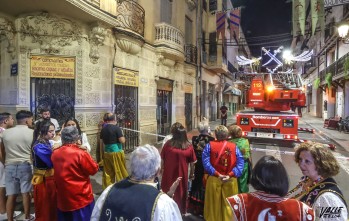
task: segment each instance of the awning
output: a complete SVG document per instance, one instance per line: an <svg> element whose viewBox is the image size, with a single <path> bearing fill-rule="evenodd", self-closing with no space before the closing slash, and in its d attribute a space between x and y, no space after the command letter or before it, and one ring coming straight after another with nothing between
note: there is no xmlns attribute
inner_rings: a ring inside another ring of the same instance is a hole
<svg viewBox="0 0 349 221"><path fill-rule="evenodd" d="M237 89L238 88L233 88L231 92L232 92L233 95L241 96L241 90Z"/></svg>
<svg viewBox="0 0 349 221"><path fill-rule="evenodd" d="M228 93L232 93L234 95L241 96L241 90L238 90L240 89L234 87L228 83L225 83L223 91L223 93L227 94Z"/></svg>

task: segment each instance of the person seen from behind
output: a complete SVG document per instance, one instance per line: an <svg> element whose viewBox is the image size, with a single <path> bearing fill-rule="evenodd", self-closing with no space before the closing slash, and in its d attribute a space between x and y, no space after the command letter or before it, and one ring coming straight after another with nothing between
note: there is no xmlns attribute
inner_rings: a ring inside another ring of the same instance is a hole
<svg viewBox="0 0 349 221"><path fill-rule="evenodd" d="M153 146L146 144L146 145L138 147L131 153L129 164L130 172L130 176L127 178L106 188L97 201L92 216L91 221L108 220L118 220L122 218L124 220L137 220L160 221L178 221L182 220L181 214L177 205L171 197L175 191L181 179L177 179L171 187L168 193L166 194L157 189L157 183L153 180L160 174L161 160L158 150Z"/></svg>
<svg viewBox="0 0 349 221"><path fill-rule="evenodd" d="M6 197L5 178L5 168L3 162L0 162L0 221L3 220L7 220L6 205ZM13 117L10 113L6 112L2 112L4 113L0 113L0 145L1 147L2 139L2 132L14 126L14 121ZM18 211L14 211L14 215L12 216L17 217L22 212Z"/></svg>
<svg viewBox="0 0 349 221"><path fill-rule="evenodd" d="M235 143L237 147L238 147L244 158L244 168L242 174L238 179L239 194L240 193L245 193L249 192L248 181L249 175L250 177L249 171L249 167L253 166L252 165L252 160L250 146L248 139L242 137L242 128L237 125L233 125L229 127L229 133L231 137L229 140L229 142Z"/></svg>
<svg viewBox="0 0 349 221"><path fill-rule="evenodd" d="M176 180L178 177L182 177L182 180L179 185L174 194L173 199L177 203L180 210L183 215L186 214L187 206L188 188L188 184L189 178L192 179L194 174L194 165L197 161L193 147L187 138L187 133L185 128L181 125L175 128L172 132L172 138L166 142L161 153L162 165L162 173L161 188L164 192L168 192L171 186ZM190 170L190 175L188 175L188 170ZM178 122L174 124L179 124Z"/></svg>
<svg viewBox="0 0 349 221"><path fill-rule="evenodd" d="M113 113L109 113L106 117L107 124L102 128L100 136L102 140L104 145L102 145L103 151L101 151L103 155L102 157L103 161L103 172L102 183L103 189L114 183L118 182L127 177L128 177L128 173L126 169L126 163L125 156L124 152L122 148L122 144L125 143L125 138L122 131L120 127L117 126L116 115Z"/></svg>
<svg viewBox="0 0 349 221"><path fill-rule="evenodd" d="M304 221L310 221L314 220L314 212L312 208L298 200L286 198L285 196L287 193L289 186L289 182L288 175L285 168L279 160L272 156L263 156L256 164L252 171L251 184L256 191L251 193L242 193L226 198L234 215L235 220L243 221L256 220L273 220Z"/></svg>
<svg viewBox="0 0 349 221"><path fill-rule="evenodd" d="M347 204L341 190L333 177L339 173L339 163L330 150L320 143L312 142L305 142L296 147L295 157L295 161L298 165L304 175L297 186L290 191L289 190L288 196L300 200L313 208L316 216L316 220L329 220L344 221L348 219L348 213Z"/></svg>
<svg viewBox="0 0 349 221"><path fill-rule="evenodd" d="M61 133L62 139L62 146L53 151L51 158L54 168L54 177L56 185L57 195L58 219L60 221L81 221L90 220L94 204L94 197L90 180L90 176L96 174L98 170L98 164L94 161L89 153L86 149L80 148L79 143L80 137L78 129L74 126L68 126L63 129Z"/></svg>
<svg viewBox="0 0 349 221"><path fill-rule="evenodd" d="M204 178L208 176L203 174L205 174L204 168L202 162L202 153L207 143L216 139L210 135L210 128L208 122L205 117L202 122L199 123L197 128L200 134L192 137L192 142L197 160L194 171L194 177L192 181L192 185L189 194L189 208L190 212L196 215L203 215L204 206L205 188Z"/></svg>
<svg viewBox="0 0 349 221"><path fill-rule="evenodd" d="M205 220L210 221L224 221L232 219L232 213L226 200L227 197L238 193L238 187L237 178L241 176L244 165L244 160L240 151L233 142L227 142L228 134L228 130L224 125L220 125L215 128L216 141L210 141L205 147L202 156L202 160L205 170L209 175L207 180L205 193L204 216Z"/></svg>
<svg viewBox="0 0 349 221"><path fill-rule="evenodd" d="M32 186L31 182L32 176L31 146L33 139L33 131L31 128L33 125L33 114L29 111L25 110L21 110L16 113L17 126L16 126L6 130L2 133L1 154L5 167L5 182L7 199L6 206L8 220L13 221L14 211L18 194L22 194L22 200L25 218L25 220L33 220L35 219L34 215L30 214L30 206Z"/></svg>

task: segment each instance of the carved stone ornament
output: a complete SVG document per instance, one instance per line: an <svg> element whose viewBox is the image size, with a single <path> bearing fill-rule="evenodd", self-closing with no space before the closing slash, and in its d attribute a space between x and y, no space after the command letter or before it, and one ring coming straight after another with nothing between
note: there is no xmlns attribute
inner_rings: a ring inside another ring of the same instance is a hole
<svg viewBox="0 0 349 221"><path fill-rule="evenodd" d="M62 47L69 46L75 41L80 45L83 37L87 37L80 34L83 33L77 23L67 19L51 15L46 12L43 12L37 15L29 15L25 17L19 18L20 22L19 21L20 26L19 29L21 40L24 41L26 37L31 37L33 43L39 43L42 51L49 54L54 53L59 53Z"/></svg>
<svg viewBox="0 0 349 221"><path fill-rule="evenodd" d="M2 17L0 17L0 35L5 35L8 41L7 53L8 52L11 56L13 60L15 58L15 54L14 37L14 33L15 31L14 24L10 21Z"/></svg>
<svg viewBox="0 0 349 221"><path fill-rule="evenodd" d="M99 51L99 47L104 45L104 42L107 35L107 30L103 27L99 26L98 24L94 24L91 29L90 34L89 40L90 44L90 54L89 52L90 61L94 64L96 64L98 61L100 57Z"/></svg>
<svg viewBox="0 0 349 221"><path fill-rule="evenodd" d="M144 43L141 41L128 35L115 32L116 43L121 50L125 52L133 55L137 55L141 50L141 46L142 47Z"/></svg>
<svg viewBox="0 0 349 221"><path fill-rule="evenodd" d="M159 66L161 64L168 67L173 67L175 65L176 61L173 60L165 57L162 53L158 53L157 56L157 65Z"/></svg>
<svg viewBox="0 0 349 221"><path fill-rule="evenodd" d="M196 0L187 0L188 7L192 12L196 7Z"/></svg>

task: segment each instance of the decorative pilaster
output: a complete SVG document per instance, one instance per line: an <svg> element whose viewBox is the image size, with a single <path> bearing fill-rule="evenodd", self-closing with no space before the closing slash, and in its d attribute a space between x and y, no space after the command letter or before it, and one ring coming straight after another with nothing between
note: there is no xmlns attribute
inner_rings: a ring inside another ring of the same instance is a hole
<svg viewBox="0 0 349 221"><path fill-rule="evenodd" d="M89 58L90 56L90 61L94 64L98 63L98 61L100 57L99 51L99 47L104 45L104 42L107 35L107 30L103 27L101 27L98 23L94 23L91 27L90 36L89 34L90 49Z"/></svg>

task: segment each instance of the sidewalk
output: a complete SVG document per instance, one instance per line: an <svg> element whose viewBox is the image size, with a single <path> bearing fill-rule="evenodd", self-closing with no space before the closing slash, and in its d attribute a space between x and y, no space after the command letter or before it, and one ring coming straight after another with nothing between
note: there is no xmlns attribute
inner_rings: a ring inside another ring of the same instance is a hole
<svg viewBox="0 0 349 221"><path fill-rule="evenodd" d="M316 129L314 130L321 135L325 136L331 140L336 146L336 147L340 146L344 148L345 150L349 152L349 134L344 132L339 132L338 130L325 128L323 127L324 121L322 118L315 117L308 114L303 114L303 118L302 116L299 121L299 125L305 124L306 125L310 128ZM192 137L195 136L199 135L199 133L197 129L193 129L187 133L188 138L191 142ZM209 124L211 128L211 131L214 131L215 127L219 125L220 125L221 121L222 120L218 119L215 121L210 121ZM230 116L228 120L227 125L230 125L237 122L234 114L233 116Z"/></svg>
<svg viewBox="0 0 349 221"><path fill-rule="evenodd" d="M339 146L343 147L345 150L349 152L349 134L344 132L339 132L338 130L326 128L323 127L325 121L321 118L315 117L308 114L303 114L303 115L302 119L301 117L299 122L307 125L315 129L317 133L318 133L327 137L338 147Z"/></svg>

